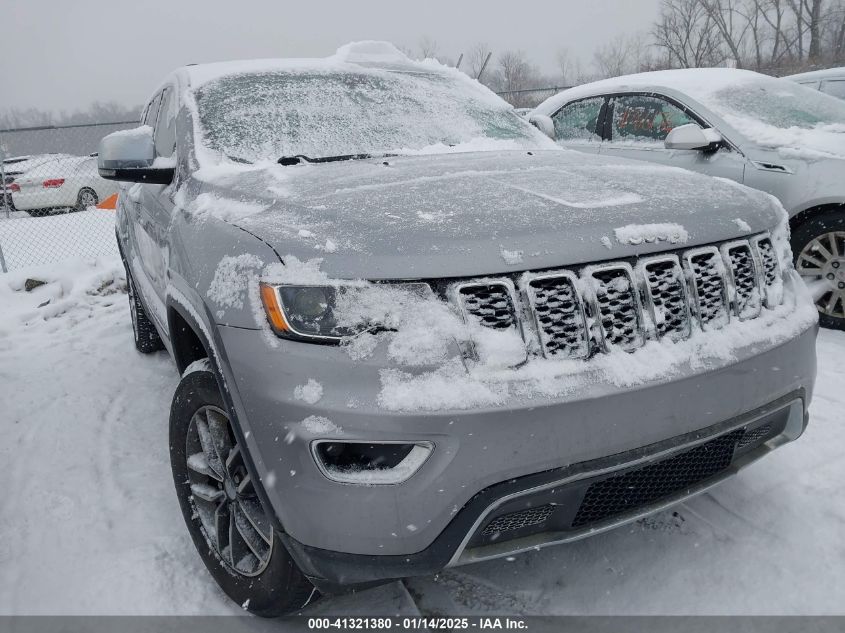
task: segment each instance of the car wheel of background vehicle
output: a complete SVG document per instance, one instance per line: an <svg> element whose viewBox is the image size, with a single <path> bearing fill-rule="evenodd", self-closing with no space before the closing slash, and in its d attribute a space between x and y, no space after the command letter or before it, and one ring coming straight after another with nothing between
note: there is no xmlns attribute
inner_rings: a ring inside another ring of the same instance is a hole
<svg viewBox="0 0 845 633"><path fill-rule="evenodd" d="M152 353L164 349L163 344L154 325L150 320L137 294L131 274L127 268L126 273L128 294L135 346L138 351L145 354Z"/></svg>
<svg viewBox="0 0 845 633"><path fill-rule="evenodd" d="M88 188L84 188L79 191L76 204L74 208L75 211L83 211L92 206L98 205L98 196L94 190Z"/></svg>
<svg viewBox="0 0 845 633"><path fill-rule="evenodd" d="M282 543L261 503L245 464L243 450L233 432L228 414L208 358L191 364L183 375L174 395L170 419L170 441L171 463L176 491L186 524L201 558L223 591L241 607L259 616L273 617L290 613L302 608L317 592L297 567Z"/></svg>
<svg viewBox="0 0 845 633"><path fill-rule="evenodd" d="M791 243L797 270L809 287L819 312L820 326L829 328L845 330L845 210L837 209L818 214L797 226L792 233Z"/></svg>

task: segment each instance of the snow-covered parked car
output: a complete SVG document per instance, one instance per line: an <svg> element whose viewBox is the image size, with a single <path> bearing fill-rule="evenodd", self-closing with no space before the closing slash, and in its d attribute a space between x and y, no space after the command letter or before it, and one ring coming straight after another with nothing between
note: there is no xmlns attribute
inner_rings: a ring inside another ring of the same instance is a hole
<svg viewBox="0 0 845 633"><path fill-rule="evenodd" d="M98 173L96 155L80 156L57 154L40 156L12 165L9 173L13 178L7 186L14 208L19 211L25 211L34 217L47 215L53 212L71 210L79 211L95 205L100 201L117 192L117 185L100 177Z"/></svg>
<svg viewBox="0 0 845 633"><path fill-rule="evenodd" d="M775 195L789 212L795 265L812 289L823 326L845 329L845 134L845 102L788 81L737 69L685 69L636 74L587 84L561 92L538 106L529 118L566 148L671 165L730 179Z"/></svg>
<svg viewBox="0 0 845 633"><path fill-rule="evenodd" d="M839 67L807 72L783 77L812 89L818 90L824 93L841 99L845 99L845 67Z"/></svg>
<svg viewBox="0 0 845 633"><path fill-rule="evenodd" d="M435 61L413 62L388 43L350 43L327 59L265 60L190 66L177 70L155 91L139 128L106 136L100 147L100 174L130 183L118 198L117 239L126 267L135 346L145 353L167 348L182 376L171 407L169 444L176 492L197 551L216 580L236 603L261 616L291 612L319 593L382 582L578 539L620 525L705 490L803 432L815 376L816 310L791 261L785 212L775 199L749 188L683 170L563 151L481 84Z"/></svg>

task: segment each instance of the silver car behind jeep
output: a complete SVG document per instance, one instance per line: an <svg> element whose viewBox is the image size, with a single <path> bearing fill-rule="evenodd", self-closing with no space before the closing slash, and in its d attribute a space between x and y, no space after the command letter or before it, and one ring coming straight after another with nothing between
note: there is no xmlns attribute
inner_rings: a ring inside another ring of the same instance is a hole
<svg viewBox="0 0 845 633"><path fill-rule="evenodd" d="M363 586L570 541L620 525L700 493L804 432L815 375L816 308L791 263L786 216L777 201L743 186L678 169L563 151L482 86L459 72L430 61L413 63L388 43L349 44L327 60L271 60L192 66L174 71L148 101L141 127L103 139L98 166L103 177L124 181L117 210L117 241L126 266L135 345L143 354L167 348L182 376L170 412L170 446L175 487L190 534L210 572L233 600L258 615L288 614L322 593Z"/></svg>
<svg viewBox="0 0 845 633"><path fill-rule="evenodd" d="M791 242L796 268L812 291L823 326L845 330L845 133L845 101L793 83L746 70L719 68L699 68L650 72L613 78L572 88L547 99L528 117L566 148L669 165L729 179L777 196L790 217Z"/></svg>

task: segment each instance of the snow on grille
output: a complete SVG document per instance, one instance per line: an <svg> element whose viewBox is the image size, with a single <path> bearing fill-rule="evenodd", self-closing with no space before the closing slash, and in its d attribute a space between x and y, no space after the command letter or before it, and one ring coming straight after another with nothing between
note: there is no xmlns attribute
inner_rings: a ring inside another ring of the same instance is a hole
<svg viewBox="0 0 845 633"><path fill-rule="evenodd" d="M756 266L750 246L746 241L725 244L722 248L725 259L728 264L732 279L734 291L734 307L736 315L742 320L756 317L759 313L761 308L761 299Z"/></svg>
<svg viewBox="0 0 845 633"><path fill-rule="evenodd" d="M605 343L630 350L641 346L644 342L637 290L629 267L621 264L605 266L591 271L591 276L593 280L600 326Z"/></svg>
<svg viewBox="0 0 845 633"><path fill-rule="evenodd" d="M692 276L692 286L694 293L694 304L699 323L703 330L718 328L726 324L730 320L726 298L726 283L723 273L724 264L718 251L714 248L705 248L687 253L685 262Z"/></svg>
<svg viewBox="0 0 845 633"><path fill-rule="evenodd" d="M625 262L614 262L584 268L580 274L566 270L545 274L525 273L516 289L509 278L457 284L456 291L461 310L484 326L498 330L513 329L528 338L534 333L543 356L551 358L587 358L593 353L615 347L631 351L643 345L648 338L669 338L679 340L691 336L693 316L702 330L718 329L729 323L731 308L740 319L755 318L761 311L761 284L766 288L766 307L773 307L781 301L782 292L770 303L768 290L781 289L783 284L775 251L769 236L763 235L747 240L732 241L719 247L694 248L682 253L649 257L641 260L635 269ZM529 327L523 327L522 316L534 323ZM734 298L733 307L728 297L729 287ZM643 307L649 311L650 319L644 318ZM529 341L529 349L537 346ZM585 295L584 288L593 290Z"/></svg>
<svg viewBox="0 0 845 633"><path fill-rule="evenodd" d="M690 335L691 322L688 299L684 281L683 271L677 258L672 256L648 261L642 264L642 271L647 290L647 299L650 303L655 328L659 337L669 336L675 339L685 338Z"/></svg>
<svg viewBox="0 0 845 633"><path fill-rule="evenodd" d="M528 294L539 336L543 354L548 357L584 358L589 354L589 332L586 322L582 300L577 290L575 276L570 273L544 276L531 279L528 283Z"/></svg>

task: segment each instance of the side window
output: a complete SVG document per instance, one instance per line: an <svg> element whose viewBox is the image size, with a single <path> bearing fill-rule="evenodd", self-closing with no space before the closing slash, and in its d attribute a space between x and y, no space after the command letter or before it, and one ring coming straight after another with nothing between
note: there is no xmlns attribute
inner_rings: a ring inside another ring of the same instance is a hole
<svg viewBox="0 0 845 633"><path fill-rule="evenodd" d="M845 80L827 80L822 83L821 91L832 96L837 97L841 99L845 99Z"/></svg>
<svg viewBox="0 0 845 633"><path fill-rule="evenodd" d="M596 134L596 129L602 106L604 102L604 97L597 97L582 100L569 104L552 117L555 130L555 138L559 141L578 141L597 142L601 140L601 136Z"/></svg>
<svg viewBox="0 0 845 633"><path fill-rule="evenodd" d="M154 138L156 151L156 156L167 157L172 156L175 149L176 137L175 124L176 120L174 91L169 88L164 91L160 111L156 125Z"/></svg>
<svg viewBox="0 0 845 633"><path fill-rule="evenodd" d="M145 117L143 123L152 127L154 127L161 100L161 94L157 94L154 98L150 103L147 109Z"/></svg>
<svg viewBox="0 0 845 633"><path fill-rule="evenodd" d="M625 95L613 99L612 135L613 142L626 141L651 143L662 142L674 127L696 122L679 108L661 98L641 95Z"/></svg>

